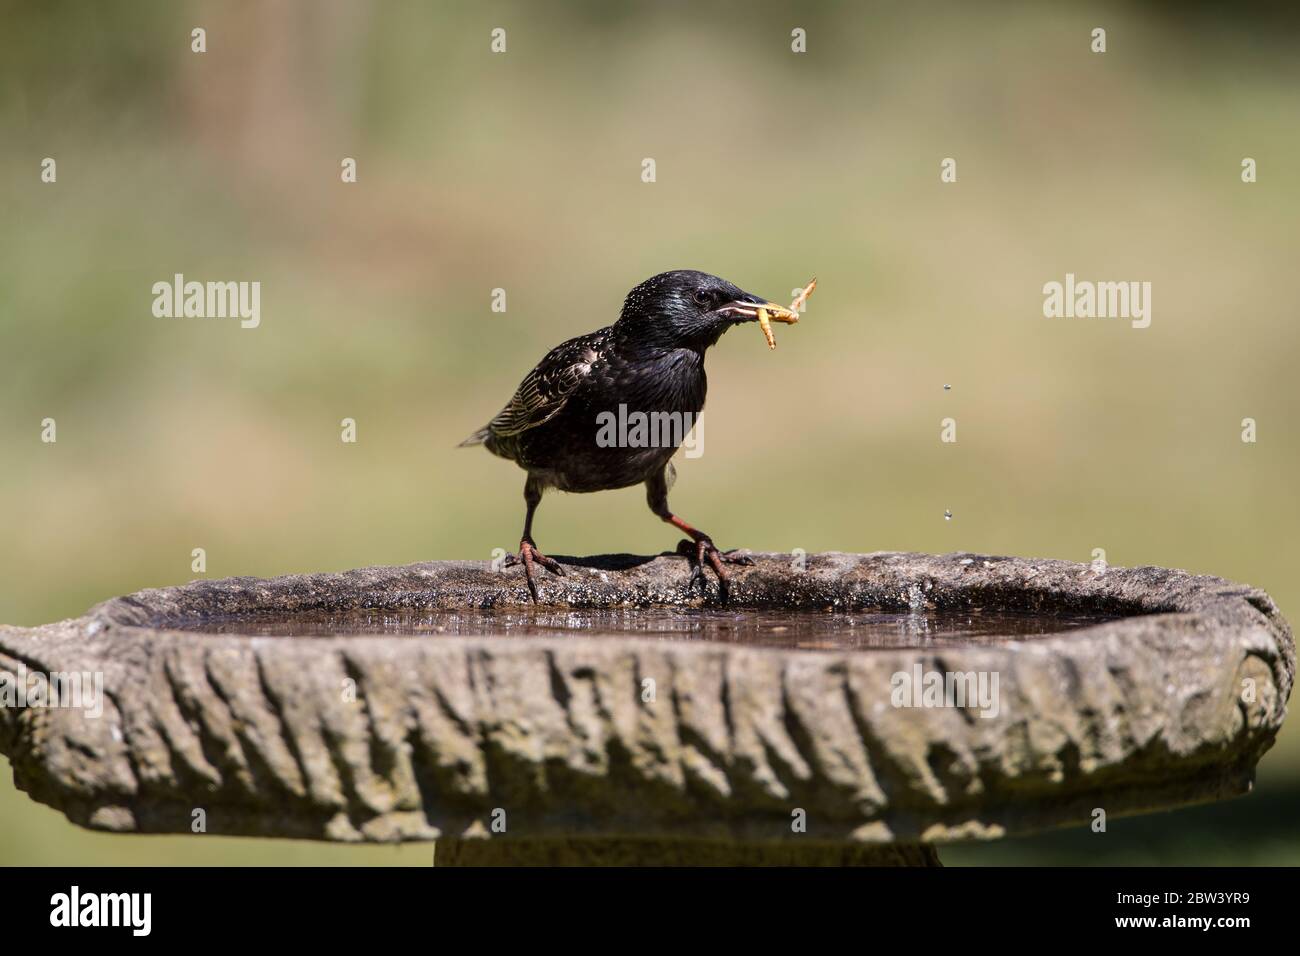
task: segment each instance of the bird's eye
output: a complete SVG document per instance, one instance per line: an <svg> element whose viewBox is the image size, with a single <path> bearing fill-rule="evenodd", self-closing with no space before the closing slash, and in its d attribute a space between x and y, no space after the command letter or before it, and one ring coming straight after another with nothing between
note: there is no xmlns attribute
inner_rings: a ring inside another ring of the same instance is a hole
<svg viewBox="0 0 1300 956"><path fill-rule="evenodd" d="M698 290L694 292L694 299L697 304L704 305L708 305L711 301L711 293L705 290Z"/></svg>

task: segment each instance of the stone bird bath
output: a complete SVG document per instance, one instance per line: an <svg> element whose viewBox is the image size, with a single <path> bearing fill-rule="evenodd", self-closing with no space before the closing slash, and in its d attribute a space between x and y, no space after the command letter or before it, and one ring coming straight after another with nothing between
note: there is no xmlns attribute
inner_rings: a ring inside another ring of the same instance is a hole
<svg viewBox="0 0 1300 956"><path fill-rule="evenodd" d="M0 627L0 680L68 672L102 673L106 699L97 718L76 707L0 706L0 744L20 788L82 826L119 832L190 833L201 809L207 833L361 842L436 840L435 863L936 863L939 843L993 838L1244 794L1283 720L1296 666L1291 631L1266 593L1222 580L1158 568L1125 569L966 554L829 554L769 555L735 571L731 607L710 614L789 613L881 614L920 625L886 641L787 640L774 641L667 639L637 625L637 616L711 603L686 587L688 567L678 556L566 559L568 576L544 581L548 621L570 614L587 629L513 636L479 633L242 636L240 620L304 621L371 608L378 620L405 612L531 615L519 570L494 571L482 562L449 562L261 579L204 580L108 600L83 617L31 629ZM928 616L994 613L1091 616L1098 623L1047 634L986 635L970 642L926 635ZM997 706L895 706L899 682L932 673L997 676Z"/></svg>

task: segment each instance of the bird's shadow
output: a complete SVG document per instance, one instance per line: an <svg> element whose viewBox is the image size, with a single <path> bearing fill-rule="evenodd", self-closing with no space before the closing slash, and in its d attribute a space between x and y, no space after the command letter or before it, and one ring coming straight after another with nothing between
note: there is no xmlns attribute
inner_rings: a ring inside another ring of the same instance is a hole
<svg viewBox="0 0 1300 956"><path fill-rule="evenodd" d="M646 565L661 557L681 557L676 552L666 551L656 555L638 555L623 553L584 556L552 555L555 560L566 566L602 571L626 571Z"/></svg>

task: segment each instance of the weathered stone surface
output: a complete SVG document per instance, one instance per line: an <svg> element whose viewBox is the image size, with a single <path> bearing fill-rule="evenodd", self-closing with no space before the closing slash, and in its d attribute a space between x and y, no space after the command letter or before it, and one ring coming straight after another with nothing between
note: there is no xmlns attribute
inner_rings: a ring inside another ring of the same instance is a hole
<svg viewBox="0 0 1300 956"><path fill-rule="evenodd" d="M22 790L86 826L115 831L190 832L193 810L202 808L209 832L371 842L448 838L448 854L464 853L462 838L489 835L495 809L505 810L510 841L550 839L774 842L791 839L791 813L806 810L809 842L907 845L984 838L1088 821L1098 806L1113 816L1243 793L1284 718L1296 664L1291 631L1266 593L1218 579L1156 568L1094 570L1090 565L973 555L809 555L805 571L792 570L790 556L766 555L734 574L733 605L905 610L910 606L1101 610L1135 616L1047 638L968 647L817 651L652 640L633 636L253 638L169 631L168 624L202 614L368 607L500 607L528 600L518 570L494 573L483 563L437 563L278 578L205 581L113 599L81 618L32 629L0 627L0 671L102 671L109 699L100 719L62 708L0 708L0 745ZM683 558L613 556L572 562L566 578L546 578L544 597L569 606L696 604ZM890 706L890 677L920 661L927 670L998 672L1002 707L993 719L955 708L903 709ZM657 701L642 702L641 681L656 680Z"/></svg>

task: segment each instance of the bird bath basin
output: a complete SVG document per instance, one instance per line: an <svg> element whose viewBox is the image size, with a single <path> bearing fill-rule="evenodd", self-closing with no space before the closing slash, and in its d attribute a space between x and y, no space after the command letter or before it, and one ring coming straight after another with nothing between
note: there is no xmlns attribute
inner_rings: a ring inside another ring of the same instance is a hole
<svg viewBox="0 0 1300 956"><path fill-rule="evenodd" d="M1294 674L1292 633L1266 593L1222 580L1158 568L1124 569L986 555L757 555L754 567L735 568L729 607L687 589L688 565L678 556L565 559L568 575L544 580L542 607L530 607L519 569L493 570L486 562L448 562L263 579L204 580L109 600L77 619L31 629L0 627L0 684L34 674L100 674L105 694L99 715L76 706L0 706L0 750L10 758L18 787L84 826L122 832L191 833L201 810L206 832L351 841L434 840L437 863L936 863L936 845L1086 823L1244 793L1283 720Z"/></svg>
<svg viewBox="0 0 1300 956"><path fill-rule="evenodd" d="M936 610L924 608L902 612L753 608L701 608L663 607L553 609L542 606L479 609L368 608L283 612L260 612L191 618L169 624L178 630L259 637L427 636L524 637L560 638L590 636L598 638L633 637L672 641L709 642L790 649L853 650L898 647L918 648L1000 643L1012 639L1030 639L1118 619L1116 615L1092 613L1002 611L973 608Z"/></svg>

